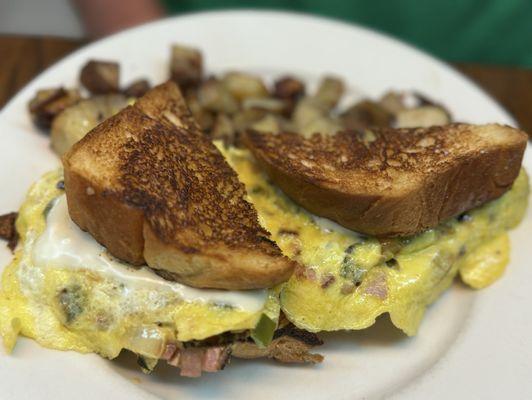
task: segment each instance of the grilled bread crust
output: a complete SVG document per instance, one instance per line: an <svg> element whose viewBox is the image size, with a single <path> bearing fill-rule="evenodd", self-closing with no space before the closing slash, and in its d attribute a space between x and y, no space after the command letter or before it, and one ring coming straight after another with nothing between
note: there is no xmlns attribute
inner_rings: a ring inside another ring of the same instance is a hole
<svg viewBox="0 0 532 400"><path fill-rule="evenodd" d="M245 188L215 146L202 134L190 115L176 85L172 83L166 83L152 90L134 105L130 106L93 129L64 156L65 186L70 216L83 230L88 231L115 256L136 265L146 263L164 277L197 287L232 289L250 289L271 287L288 279L292 272L295 264L283 255L277 245L269 239L269 233L259 225L256 210L245 199Z"/></svg>
<svg viewBox="0 0 532 400"><path fill-rule="evenodd" d="M436 226L441 222L500 196L508 190L518 175L527 141L527 135L519 130L497 124L483 125L453 124L428 128L398 129L387 128L368 130L361 132L341 132L332 136L314 135L308 139L296 134L275 134L248 132L242 140L276 184L293 200L314 214L328 218L348 228L365 234L383 237L412 235Z"/></svg>
<svg viewBox="0 0 532 400"><path fill-rule="evenodd" d="M150 90L143 96L136 101L135 107L151 118L156 120L168 126L173 127L181 128L190 132L202 135L201 129L193 117L177 85L170 82L159 85Z"/></svg>

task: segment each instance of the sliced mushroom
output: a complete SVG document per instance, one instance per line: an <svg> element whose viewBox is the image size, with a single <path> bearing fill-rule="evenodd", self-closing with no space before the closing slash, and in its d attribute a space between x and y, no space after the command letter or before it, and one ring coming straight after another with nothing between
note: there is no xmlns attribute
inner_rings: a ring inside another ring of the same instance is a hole
<svg viewBox="0 0 532 400"><path fill-rule="evenodd" d="M33 99L29 102L28 106L31 117L35 125L42 129L48 130L50 127L54 118L62 111L66 108L78 102L81 98L79 91L75 89L54 88L56 89L46 89L38 91Z"/></svg>
<svg viewBox="0 0 532 400"><path fill-rule="evenodd" d="M340 100L344 93L345 89L344 83L341 79L334 77L330 76L326 76L321 81L314 97L321 103L329 110L337 106Z"/></svg>
<svg viewBox="0 0 532 400"><path fill-rule="evenodd" d="M269 357L283 362L292 363L319 363L323 361L323 355L309 353L313 347L323 345L323 342L315 333L307 332L297 328L292 325L287 325L279 328L274 334L274 338L268 346L262 348L251 342L237 341L232 344L232 353L234 357L249 359L263 357Z"/></svg>
<svg viewBox="0 0 532 400"><path fill-rule="evenodd" d="M80 75L80 80L84 87L93 94L107 94L119 92L120 69L119 64L115 62L96 60L90 60L82 69Z"/></svg>
<svg viewBox="0 0 532 400"><path fill-rule="evenodd" d="M98 96L84 100L66 109L57 116L52 123L51 132L51 145L55 152L60 156L70 149L71 146L85 136L85 134L101 122L119 111L128 105L128 101L126 97L120 94L112 94L114 95Z"/></svg>
<svg viewBox="0 0 532 400"><path fill-rule="evenodd" d="M172 45L171 52L170 77L175 82L184 90L191 87L195 87L199 85L203 78L203 58L201 52L194 48L182 45Z"/></svg>

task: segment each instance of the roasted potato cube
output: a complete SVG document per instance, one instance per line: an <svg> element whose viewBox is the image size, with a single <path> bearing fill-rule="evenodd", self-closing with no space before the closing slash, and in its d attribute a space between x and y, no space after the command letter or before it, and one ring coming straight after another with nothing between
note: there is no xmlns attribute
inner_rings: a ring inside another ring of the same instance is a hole
<svg viewBox="0 0 532 400"><path fill-rule="evenodd" d="M385 109L378 103L368 100L363 100L350 107L344 112L341 114L340 119L343 126L348 129L362 130L371 127L387 127L391 125L393 120L393 115Z"/></svg>
<svg viewBox="0 0 532 400"><path fill-rule="evenodd" d="M379 101L380 106L390 113L395 114L407 108L404 102L404 97L402 93L397 92L393 91L389 91L383 95Z"/></svg>
<svg viewBox="0 0 532 400"><path fill-rule="evenodd" d="M289 76L285 76L275 81L274 86L273 92L273 96L280 99L292 101L296 101L305 95L305 86L303 82L293 77Z"/></svg>
<svg viewBox="0 0 532 400"><path fill-rule="evenodd" d="M306 91L305 86L303 82L293 77L287 76L278 80L274 83L273 96L282 100L286 103L286 107L283 114L287 117L291 116L298 100L304 96Z"/></svg>
<svg viewBox="0 0 532 400"><path fill-rule="evenodd" d="M264 132L277 133L283 131L283 126L279 117L271 114L266 114L263 118L251 125L252 129L257 131Z"/></svg>
<svg viewBox="0 0 532 400"><path fill-rule="evenodd" d="M323 118L328 115L328 111L325 106L314 98L306 97L301 100L297 103L292 116L292 120L294 124L296 129L301 129L309 124L315 120Z"/></svg>
<svg viewBox="0 0 532 400"><path fill-rule="evenodd" d="M394 126L398 128L428 127L433 126L449 124L451 121L449 114L444 108L437 106L423 106L415 108L406 109L396 113Z"/></svg>
<svg viewBox="0 0 532 400"><path fill-rule="evenodd" d="M49 89L39 90L33 99L29 102L28 106L30 114L35 125L42 129L48 130L51 126L53 119L62 111L66 108L78 102L81 98L79 91L75 89L71 89L67 90L63 88L57 88L55 89Z"/></svg>
<svg viewBox="0 0 532 400"><path fill-rule="evenodd" d="M417 99L418 103L418 107L425 106L433 106L438 108L445 112L448 118L449 122L452 122L452 115L448 108L441 104L433 100L418 92L413 92L412 95L413 96Z"/></svg>
<svg viewBox="0 0 532 400"><path fill-rule="evenodd" d="M120 69L119 64L115 62L95 60L90 60L82 69L80 75L80 80L84 87L93 94L106 94L119 92Z"/></svg>
<svg viewBox="0 0 532 400"><path fill-rule="evenodd" d="M242 109L260 109L269 112L278 114L282 114L286 112L288 105L286 101L280 99L270 98L269 97L257 98L250 97L245 99L242 103Z"/></svg>
<svg viewBox="0 0 532 400"><path fill-rule="evenodd" d="M227 88L218 79L212 78L201 84L197 93L199 104L204 108L211 111L233 114L240 108L237 100Z"/></svg>
<svg viewBox="0 0 532 400"><path fill-rule="evenodd" d="M450 123L452 120L451 114L446 108L423 95L414 91L409 92L388 92L382 97L379 103L390 112L394 114L395 120L393 124L396 127L425 127Z"/></svg>
<svg viewBox="0 0 532 400"><path fill-rule="evenodd" d="M227 74L222 78L222 82L232 95L240 102L248 98L259 98L268 96L268 91L264 83L261 78L253 75L237 72L232 72Z"/></svg>
<svg viewBox="0 0 532 400"><path fill-rule="evenodd" d="M63 110L53 121L51 128L51 144L54 151L60 156L70 149L71 146L85 136L86 133L104 120L113 115L128 105L128 99L124 96L120 94L111 94L113 95L97 96L81 101L74 105Z"/></svg>
<svg viewBox="0 0 532 400"><path fill-rule="evenodd" d="M302 135L306 137L310 137L315 133L319 133L323 135L332 135L341 130L342 130L341 124L335 119L328 117L323 117L314 120L297 131Z"/></svg>
<svg viewBox="0 0 532 400"><path fill-rule="evenodd" d="M134 98L142 97L151 87L150 83L145 79L140 79L133 82L123 90L123 92L126 96L131 97L136 97Z"/></svg>
<svg viewBox="0 0 532 400"><path fill-rule="evenodd" d="M250 128L255 123L259 121L267 114L264 110L256 109L248 109L246 110L242 110L236 113L233 117L233 122L236 132L243 132Z"/></svg>
<svg viewBox="0 0 532 400"><path fill-rule="evenodd" d="M234 125L231 119L226 115L221 113L216 116L213 127L211 132L211 136L213 140L223 140L227 144L233 144L235 140L235 130Z"/></svg>
<svg viewBox="0 0 532 400"><path fill-rule="evenodd" d="M437 106L443 109L446 108L439 104L423 94L417 91L410 91L403 94L403 101L407 108L417 108L423 106Z"/></svg>
<svg viewBox="0 0 532 400"><path fill-rule="evenodd" d="M341 79L334 77L328 76L323 78L320 84L314 97L321 103L329 110L337 106L340 100L344 93L345 89L344 83Z"/></svg>
<svg viewBox="0 0 532 400"><path fill-rule="evenodd" d="M213 127L215 119L214 114L201 106L198 100L196 90L189 90L186 95L186 101L189 108L196 121L200 126L205 133L209 133Z"/></svg>
<svg viewBox="0 0 532 400"><path fill-rule="evenodd" d="M191 87L195 87L199 85L203 78L203 58L201 52L194 48L181 45L172 45L171 52L170 77L175 82L184 90Z"/></svg>

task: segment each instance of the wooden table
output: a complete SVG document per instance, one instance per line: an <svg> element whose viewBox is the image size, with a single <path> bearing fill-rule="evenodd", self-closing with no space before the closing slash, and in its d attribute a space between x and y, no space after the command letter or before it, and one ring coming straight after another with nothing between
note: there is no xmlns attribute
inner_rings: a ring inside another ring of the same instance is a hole
<svg viewBox="0 0 532 400"><path fill-rule="evenodd" d="M4 105L19 89L45 68L74 50L85 44L85 41L48 37L10 36L0 34L0 108ZM516 119L522 128L532 134L532 69L526 69L468 64L455 64L454 66L475 81L502 104Z"/></svg>

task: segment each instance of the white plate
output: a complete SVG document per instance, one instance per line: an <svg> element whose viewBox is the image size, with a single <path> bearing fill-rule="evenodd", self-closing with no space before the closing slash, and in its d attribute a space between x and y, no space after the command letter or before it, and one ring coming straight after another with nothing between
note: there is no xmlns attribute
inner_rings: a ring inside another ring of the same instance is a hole
<svg viewBox="0 0 532 400"><path fill-rule="evenodd" d="M532 336L531 244L532 220L530 214L512 236L512 261L506 276L487 290L475 292L457 284L430 308L416 338L406 338L385 319L380 319L375 327L361 332L324 335L326 343L320 351L327 357L321 366L288 366L266 361L235 361L222 373L206 375L197 381L180 378L175 370L164 368L151 377L137 372L130 356L111 363L96 356L46 350L27 340L21 339L12 355L0 354L0 399L81 399L108 398L133 400L158 398L201 399L208 398L257 399L329 398L370 399L390 396L397 399L532 398L532 347L529 343ZM80 67L90 58L115 59L121 61L124 83L145 75L155 83L166 79L170 43L179 42L199 47L205 53L208 72L219 72L233 69L257 72L269 77L290 72L314 82L324 73L334 73L346 79L352 96L378 96L390 88L419 90L448 106L457 120L475 123L490 122L513 123L512 119L491 99L474 85L446 65L404 44L362 28L328 20L286 13L241 11L199 14L165 20L130 30L95 43L72 54L36 78L9 103L0 114L0 130L3 136L0 150L1 182L0 213L18 208L29 185L44 172L58 165L58 160L49 149L49 139L32 128L25 105L38 88L75 85ZM7 264L11 254L2 247L0 265ZM532 171L531 154L529 150L524 164Z"/></svg>

